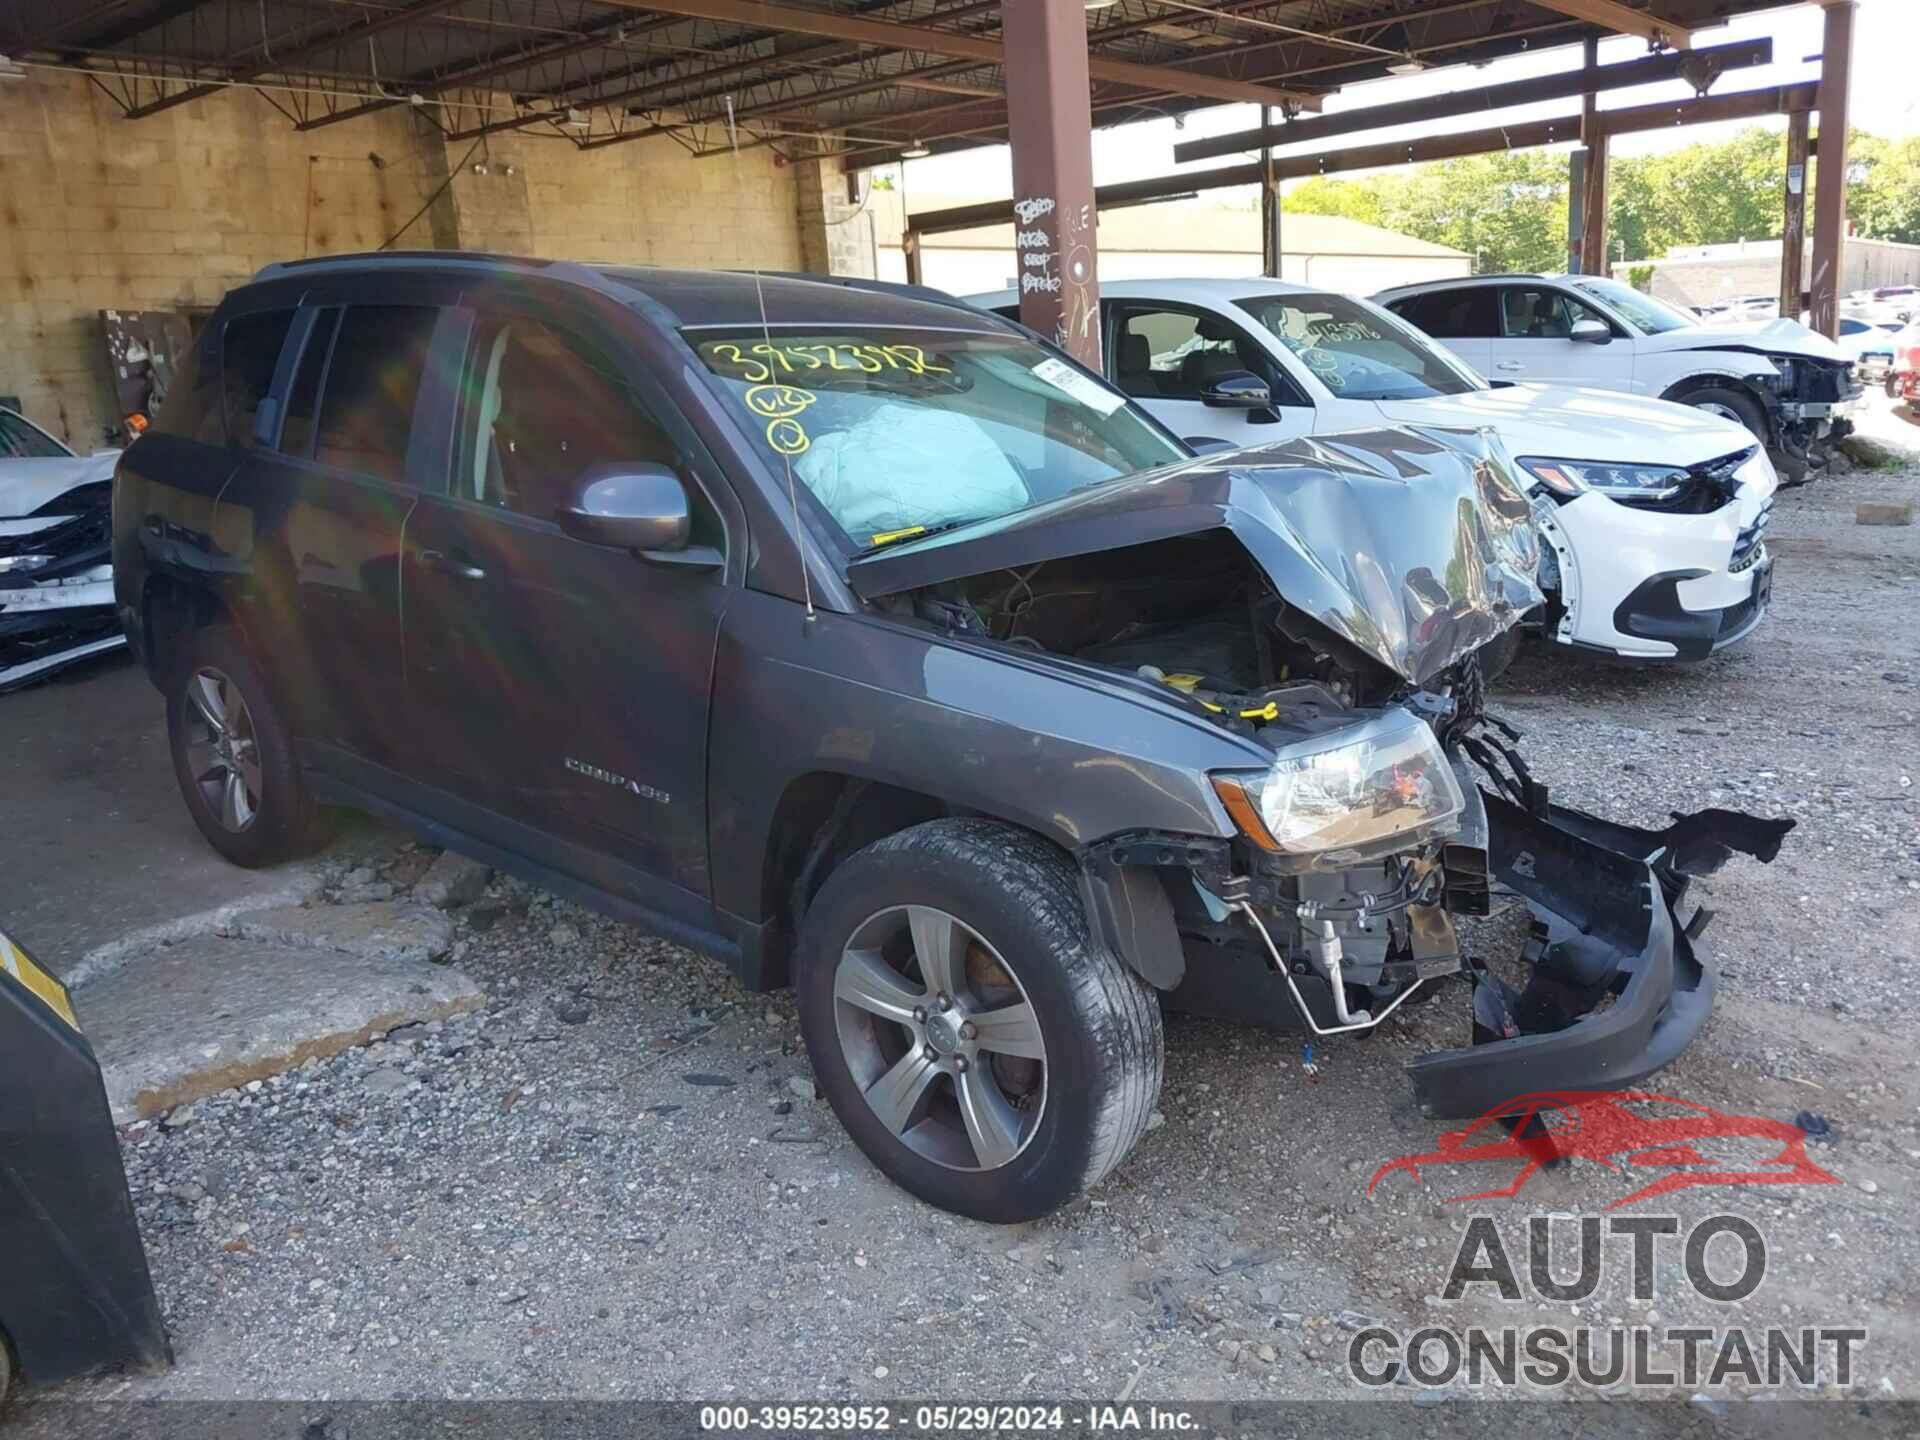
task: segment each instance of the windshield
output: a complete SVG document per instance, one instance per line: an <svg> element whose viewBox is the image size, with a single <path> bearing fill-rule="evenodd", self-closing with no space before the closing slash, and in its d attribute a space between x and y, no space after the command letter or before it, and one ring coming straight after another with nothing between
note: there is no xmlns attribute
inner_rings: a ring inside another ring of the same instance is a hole
<svg viewBox="0 0 1920 1440"><path fill-rule="evenodd" d="M1129 405L1126 397L1031 341L1013 335L889 330L775 331L770 340L757 331L700 331L687 335L716 388L733 404L762 453L778 471L785 461L859 549L962 521L995 517L1113 478L1185 459L1188 452Z"/></svg>
<svg viewBox="0 0 1920 1440"><path fill-rule="evenodd" d="M72 458L72 452L21 417L9 411L0 410L0 458L15 459Z"/></svg>
<svg viewBox="0 0 1920 1440"><path fill-rule="evenodd" d="M1238 301L1337 398L1357 400L1400 400L1464 394L1484 388L1478 378L1431 341L1372 306L1329 292L1249 297Z"/></svg>
<svg viewBox="0 0 1920 1440"><path fill-rule="evenodd" d="M1605 278L1574 278L1575 287L1606 304L1643 334L1656 335L1698 325L1699 319L1620 282Z"/></svg>

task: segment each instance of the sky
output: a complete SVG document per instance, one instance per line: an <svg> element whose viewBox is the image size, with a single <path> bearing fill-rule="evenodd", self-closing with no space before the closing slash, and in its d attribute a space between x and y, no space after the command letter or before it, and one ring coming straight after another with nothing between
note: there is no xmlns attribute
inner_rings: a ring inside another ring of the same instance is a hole
<svg viewBox="0 0 1920 1440"><path fill-rule="evenodd" d="M1895 138L1920 134L1920 0L1862 0L1856 17L1852 96L1853 128ZM1094 132L1094 179L1099 185L1234 164L1257 157L1254 151L1184 166L1174 164L1174 141L1250 128L1260 123L1257 106L1228 104L1183 116L1184 129L1165 119ZM1822 39L1822 11L1804 4L1746 17L1696 33L1696 45L1712 45L1763 35L1773 36L1775 63L1722 76L1711 93L1720 94L1816 79ZM1578 68L1582 61L1579 45L1511 57L1479 67L1459 66L1353 86L1326 99L1323 114ZM1010 156L1004 145L903 163L910 209L913 195L984 199L1002 198L1011 194ZM1619 137L1612 146L1614 155L1646 154L1723 137L1753 123L1784 127L1784 119L1682 127ZM1692 91L1681 82L1607 92L1600 97L1602 110L1691 97ZM1371 133L1357 144L1488 127L1484 113ZM1552 101L1501 112L1501 120L1521 121L1577 113L1578 101ZM1601 43L1601 64L1632 59L1647 53L1644 41L1621 37Z"/></svg>

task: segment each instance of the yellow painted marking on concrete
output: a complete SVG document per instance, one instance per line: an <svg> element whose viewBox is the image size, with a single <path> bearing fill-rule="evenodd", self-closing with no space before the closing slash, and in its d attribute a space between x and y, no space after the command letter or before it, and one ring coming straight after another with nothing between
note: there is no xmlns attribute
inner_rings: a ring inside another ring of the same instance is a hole
<svg viewBox="0 0 1920 1440"><path fill-rule="evenodd" d="M65 987L39 967L21 948L0 931L0 970L4 970L38 998L50 1009L76 1031L80 1028Z"/></svg>

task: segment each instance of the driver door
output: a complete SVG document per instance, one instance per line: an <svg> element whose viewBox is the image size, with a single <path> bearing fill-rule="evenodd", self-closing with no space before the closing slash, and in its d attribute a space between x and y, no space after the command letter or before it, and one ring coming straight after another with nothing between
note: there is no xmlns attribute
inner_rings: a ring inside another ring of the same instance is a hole
<svg viewBox="0 0 1920 1440"><path fill-rule="evenodd" d="M1581 386L1631 391L1634 344L1609 320L1562 289L1549 285L1504 285L1499 290L1499 328L1490 346L1489 378L1549 385ZM1585 319L1605 324L1614 338L1604 345L1570 339L1573 325Z"/></svg>
<svg viewBox="0 0 1920 1440"><path fill-rule="evenodd" d="M1183 439L1219 439L1237 447L1271 443L1311 433L1315 414L1285 378L1277 374L1257 343L1227 319L1209 312L1133 302L1116 302L1109 306L1104 329L1108 351L1107 372L1113 383ZM1209 405L1200 397L1208 381L1234 371L1250 372L1270 386L1275 404L1266 408L1240 409Z"/></svg>
<svg viewBox="0 0 1920 1440"><path fill-rule="evenodd" d="M690 461L625 376L633 370L594 334L550 312L502 308L468 311L448 482L442 492L423 495L406 528L403 577L407 702L452 824L652 908L700 922L709 888L705 826L706 746L712 661L726 590L719 569L650 565L624 550L571 538L555 522L588 467L653 462L671 467L690 484L697 540L719 545L718 522L692 483Z"/></svg>

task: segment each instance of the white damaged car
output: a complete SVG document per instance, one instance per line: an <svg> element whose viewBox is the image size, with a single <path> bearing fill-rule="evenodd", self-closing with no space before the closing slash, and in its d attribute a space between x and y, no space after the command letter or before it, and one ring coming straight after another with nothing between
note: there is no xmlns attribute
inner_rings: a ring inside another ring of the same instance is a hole
<svg viewBox="0 0 1920 1440"><path fill-rule="evenodd" d="M1418 330L1365 300L1268 279L1119 281L1100 287L1105 371L1119 387L1184 439L1244 446L1391 424L1494 429L1526 479L1542 541L1543 631L1559 643L1634 661L1698 661L1752 633L1771 598L1771 562L1763 539L1778 479L1768 456L1742 424L1703 409L1606 390L1488 382ZM970 304L1017 319L1018 295L1010 291L968 298Z"/></svg>
<svg viewBox="0 0 1920 1440"><path fill-rule="evenodd" d="M108 449L83 458L14 411L0 408L0 691L33 681L67 665L125 644L113 603L110 551L112 475L120 451Z"/></svg>

